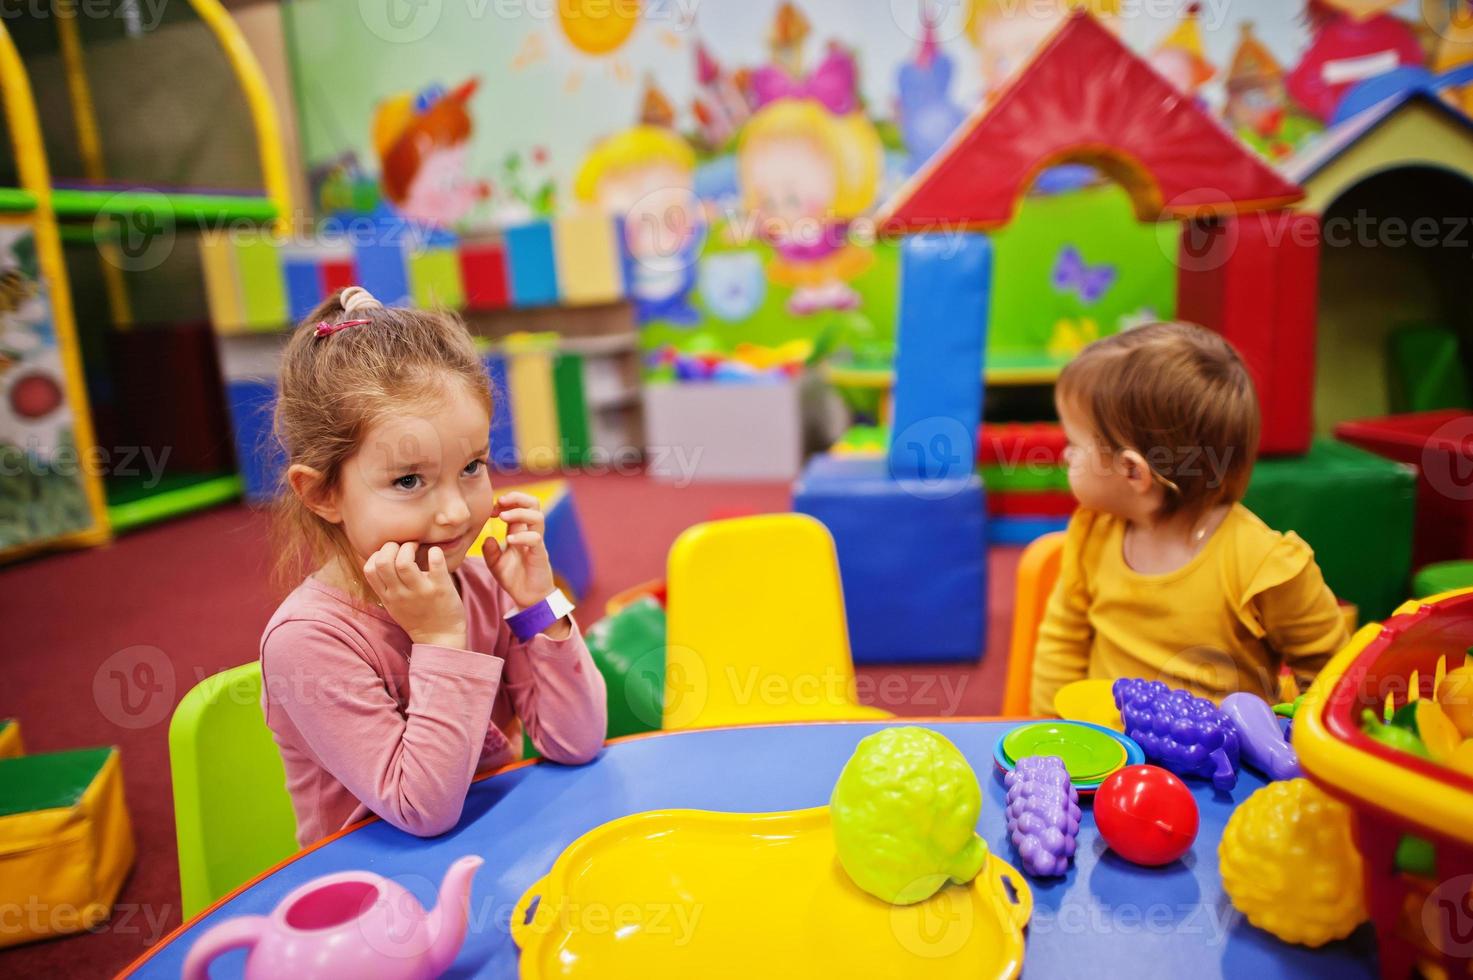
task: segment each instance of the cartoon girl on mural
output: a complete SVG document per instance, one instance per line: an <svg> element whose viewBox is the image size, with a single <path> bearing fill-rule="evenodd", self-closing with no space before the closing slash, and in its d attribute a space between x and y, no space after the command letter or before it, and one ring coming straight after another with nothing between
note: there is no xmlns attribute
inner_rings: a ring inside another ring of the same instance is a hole
<svg viewBox="0 0 1473 980"><path fill-rule="evenodd" d="M1331 122L1342 97L1357 84L1401 67L1422 66L1423 50L1410 26L1389 12L1400 0L1307 0L1306 17L1314 38L1299 63L1287 78L1288 91L1298 104L1322 122Z"/></svg>
<svg viewBox="0 0 1473 980"><path fill-rule="evenodd" d="M793 288L787 309L796 315L858 307L859 296L848 284L872 262L870 251L848 241L849 224L875 203L883 167L883 151L879 135L857 102L853 57L833 44L826 57L804 81L798 81L772 65L754 73L753 84L759 108L741 132L738 150L738 175L745 204L755 219L755 228L778 253L769 268L770 281Z"/></svg>
<svg viewBox="0 0 1473 980"><path fill-rule="evenodd" d="M401 94L380 104L373 120L373 141L380 163L382 187L386 198L402 216L431 228L451 228L490 193L486 183L469 179L465 173L472 122L466 104L478 85L472 78L451 91L433 85L415 94Z"/></svg>
<svg viewBox="0 0 1473 980"><path fill-rule="evenodd" d="M684 138L664 127L643 122L600 141L585 158L576 177L574 191L579 201L596 205L611 214L623 216L626 245L631 256L630 287L639 323L661 320L681 325L693 325L701 318L689 300L695 281L704 224L693 188L695 160L694 152Z"/></svg>

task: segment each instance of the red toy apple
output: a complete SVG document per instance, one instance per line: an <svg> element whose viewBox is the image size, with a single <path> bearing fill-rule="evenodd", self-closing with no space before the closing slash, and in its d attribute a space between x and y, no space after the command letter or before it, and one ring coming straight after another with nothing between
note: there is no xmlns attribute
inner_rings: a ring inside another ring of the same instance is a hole
<svg viewBox="0 0 1473 980"><path fill-rule="evenodd" d="M1198 832L1199 812L1193 796L1181 779L1165 769L1149 765L1133 765L1118 770L1103 781L1094 797L1093 810L1099 832L1111 849L1128 861L1145 866L1165 865L1181 857L1191 846Z"/></svg>

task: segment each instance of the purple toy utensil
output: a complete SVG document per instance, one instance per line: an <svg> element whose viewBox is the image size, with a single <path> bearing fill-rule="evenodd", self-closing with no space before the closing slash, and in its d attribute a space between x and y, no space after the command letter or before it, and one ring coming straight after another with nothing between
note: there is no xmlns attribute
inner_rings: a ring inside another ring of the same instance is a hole
<svg viewBox="0 0 1473 980"><path fill-rule="evenodd" d="M1034 876L1058 876L1066 872L1076 849L1076 838L1081 818L1078 796L1063 761L1056 756L1032 756L1018 760L1015 768L1005 775L1007 826L1011 842L1017 850L1027 873Z"/></svg>
<svg viewBox="0 0 1473 980"><path fill-rule="evenodd" d="M1194 696L1188 691L1170 688L1162 682L1124 678L1114 681L1112 692L1126 727L1126 734L1140 745L1148 760L1184 777L1190 776L1209 779L1217 789L1228 790L1235 787L1240 754L1238 732L1231 721L1212 701Z"/></svg>

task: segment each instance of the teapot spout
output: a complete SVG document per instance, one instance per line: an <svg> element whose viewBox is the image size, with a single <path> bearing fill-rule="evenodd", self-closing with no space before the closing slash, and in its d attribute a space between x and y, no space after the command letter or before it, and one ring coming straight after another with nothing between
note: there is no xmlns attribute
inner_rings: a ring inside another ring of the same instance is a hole
<svg viewBox="0 0 1473 980"><path fill-rule="evenodd" d="M449 968L463 944L467 930L472 879L478 869L484 862L480 856L468 855L455 861L447 872L440 889L436 908L430 913L427 924L431 943L428 957L433 969L432 975L438 976Z"/></svg>

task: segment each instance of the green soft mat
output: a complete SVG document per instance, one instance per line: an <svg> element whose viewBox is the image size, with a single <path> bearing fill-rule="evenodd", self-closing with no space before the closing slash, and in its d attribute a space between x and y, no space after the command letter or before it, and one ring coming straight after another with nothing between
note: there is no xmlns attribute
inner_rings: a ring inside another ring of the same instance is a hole
<svg viewBox="0 0 1473 980"><path fill-rule="evenodd" d="M114 530L121 532L239 498L242 492L241 477L236 474L165 474L155 482L142 478L110 478L106 483L109 520Z"/></svg>
<svg viewBox="0 0 1473 980"><path fill-rule="evenodd" d="M1258 460L1243 504L1276 530L1297 532L1312 548L1327 583L1338 598L1356 604L1362 621L1384 618L1409 596L1416 477L1412 469L1344 443L1319 437L1304 457Z"/></svg>
<svg viewBox="0 0 1473 980"><path fill-rule="evenodd" d="M0 759L0 817L43 810L74 806L93 782L111 752L110 746Z"/></svg>

